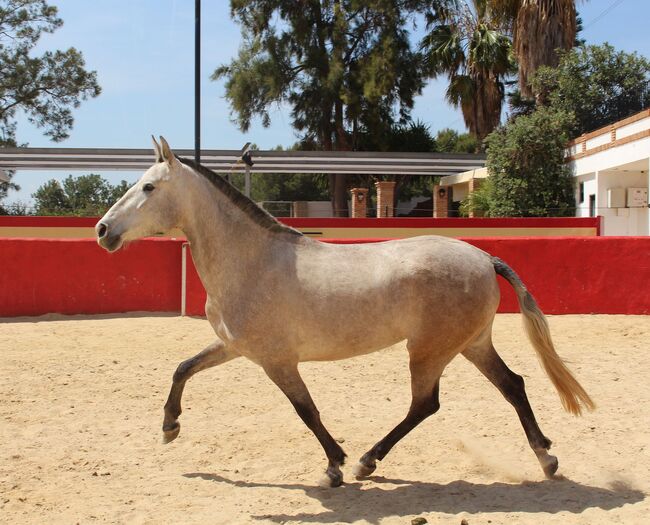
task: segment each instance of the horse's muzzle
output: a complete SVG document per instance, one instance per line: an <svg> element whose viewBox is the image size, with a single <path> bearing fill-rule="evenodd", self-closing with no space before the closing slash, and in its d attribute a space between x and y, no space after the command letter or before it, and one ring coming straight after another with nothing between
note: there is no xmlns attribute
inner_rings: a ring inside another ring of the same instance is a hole
<svg viewBox="0 0 650 525"><path fill-rule="evenodd" d="M122 243L121 235L112 233L109 225L99 221L95 227L98 245L110 252L114 252L121 247Z"/></svg>

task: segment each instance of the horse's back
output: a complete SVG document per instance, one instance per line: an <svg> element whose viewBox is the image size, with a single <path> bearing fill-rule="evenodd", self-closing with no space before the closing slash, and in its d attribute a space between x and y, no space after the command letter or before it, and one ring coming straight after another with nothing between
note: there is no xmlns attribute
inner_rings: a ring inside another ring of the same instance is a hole
<svg viewBox="0 0 650 525"><path fill-rule="evenodd" d="M468 285L472 280L485 276L494 278L494 272L490 256L485 252L467 243L452 238L430 235L373 243L345 245L328 245L322 242L301 261L304 270L318 270L318 274L326 276L334 288L338 282L348 282L353 279L362 287L384 286L391 283L417 281L422 279L438 281L443 278L452 283L462 282Z"/></svg>

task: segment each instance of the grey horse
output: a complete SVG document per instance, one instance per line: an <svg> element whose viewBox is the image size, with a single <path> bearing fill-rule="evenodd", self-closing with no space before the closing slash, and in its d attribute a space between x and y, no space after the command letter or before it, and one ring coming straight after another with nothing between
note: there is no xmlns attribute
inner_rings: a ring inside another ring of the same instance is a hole
<svg viewBox="0 0 650 525"><path fill-rule="evenodd" d="M529 338L566 411L579 415L583 406L593 410L594 404L554 350L546 318L516 273L502 261L466 243L444 237L424 236L373 244L335 245L315 241L280 223L211 170L176 156L162 137L160 146L154 139L156 161L96 225L98 244L112 253L126 242L179 228L189 239L196 267L207 292L206 315L218 338L201 352L178 365L164 410L163 432L165 443L174 440L180 432L181 397L186 382L197 372L244 356L260 366L289 399L296 411L321 444L329 461L322 484L336 487L344 481L340 467L347 456L322 424L318 411L298 371L299 362L336 360L371 353L406 340L410 361L412 403L404 419L361 457L353 472L359 478L370 475L398 441L439 408L440 377L447 364L460 353L480 370L515 408L529 442L546 476L553 477L559 465L556 457L547 454L552 442L541 432L527 398L522 377L512 372L497 354L492 342L492 325L500 298L497 275L506 279L515 290Z"/></svg>

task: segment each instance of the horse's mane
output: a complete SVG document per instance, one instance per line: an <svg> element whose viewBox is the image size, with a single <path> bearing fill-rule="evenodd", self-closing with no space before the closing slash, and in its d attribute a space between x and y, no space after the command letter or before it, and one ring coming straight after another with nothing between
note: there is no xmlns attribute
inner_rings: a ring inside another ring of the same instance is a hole
<svg viewBox="0 0 650 525"><path fill-rule="evenodd" d="M181 163L189 167L204 177L209 181L237 207L243 211L247 216L257 224L270 231L295 235L302 236L302 233L277 221L271 214L261 208L253 201L242 193L222 177L208 168L189 159L175 156Z"/></svg>

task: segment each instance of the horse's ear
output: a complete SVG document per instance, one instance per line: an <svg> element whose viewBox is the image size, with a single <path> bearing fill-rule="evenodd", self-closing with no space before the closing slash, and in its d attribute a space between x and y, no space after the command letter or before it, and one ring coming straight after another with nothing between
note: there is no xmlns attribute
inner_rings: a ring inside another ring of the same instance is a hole
<svg viewBox="0 0 650 525"><path fill-rule="evenodd" d="M160 136L161 147L162 159L167 162L169 166L172 166L176 159L169 145L164 137Z"/></svg>
<svg viewBox="0 0 650 525"><path fill-rule="evenodd" d="M163 162L163 159L160 146L155 139L153 135L151 136L153 143L155 156L156 158L156 163Z"/></svg>

